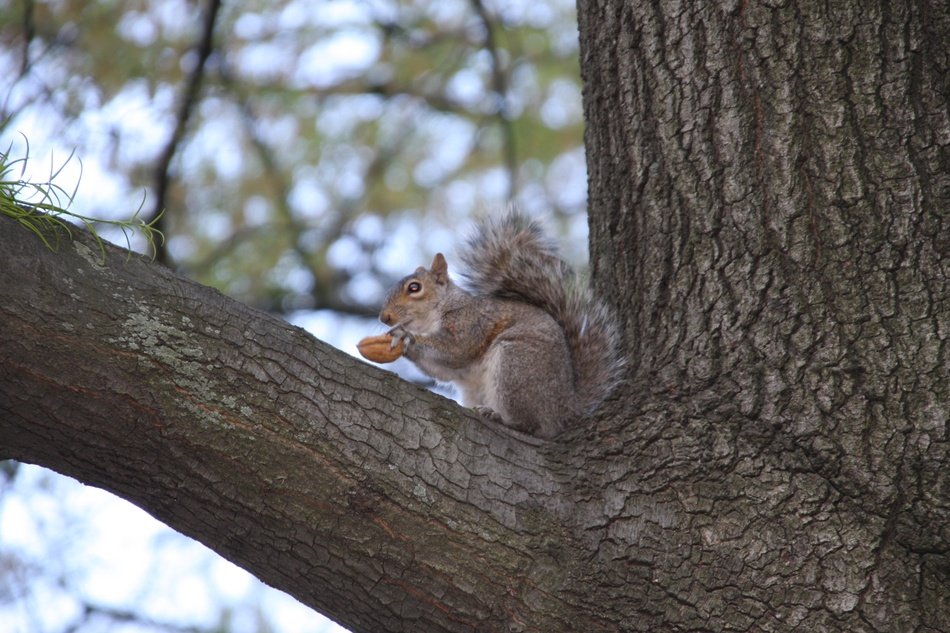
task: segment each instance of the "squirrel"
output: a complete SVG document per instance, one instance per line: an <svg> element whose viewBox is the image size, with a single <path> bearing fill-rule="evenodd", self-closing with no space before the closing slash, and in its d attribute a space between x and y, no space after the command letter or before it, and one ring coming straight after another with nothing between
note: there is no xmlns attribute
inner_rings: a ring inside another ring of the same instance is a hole
<svg viewBox="0 0 950 633"><path fill-rule="evenodd" d="M447 262L442 253L436 254L429 268L420 267L396 283L386 298L379 320L391 327L392 347L404 345L404 354L423 372L436 380L453 382L461 391L464 405L475 408L482 416L538 438L552 438L595 409L617 385L623 365L617 324L605 304L595 298L587 287L578 283L573 271L560 257L556 246L546 238L539 225L517 211L509 211L504 217L482 221L460 254L469 291L455 284L449 276Z"/></svg>

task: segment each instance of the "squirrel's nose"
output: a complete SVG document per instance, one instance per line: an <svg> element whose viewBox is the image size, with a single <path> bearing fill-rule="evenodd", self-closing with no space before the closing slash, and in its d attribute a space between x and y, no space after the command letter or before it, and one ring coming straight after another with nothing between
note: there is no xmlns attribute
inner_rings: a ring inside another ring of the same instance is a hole
<svg viewBox="0 0 950 633"><path fill-rule="evenodd" d="M393 318L392 313L388 310L383 310L380 314L379 318L383 323L387 325L391 325Z"/></svg>

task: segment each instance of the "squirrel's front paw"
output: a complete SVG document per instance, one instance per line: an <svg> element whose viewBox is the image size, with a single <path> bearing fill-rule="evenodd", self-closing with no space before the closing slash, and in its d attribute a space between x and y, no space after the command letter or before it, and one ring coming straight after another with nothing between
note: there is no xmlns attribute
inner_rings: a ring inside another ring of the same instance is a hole
<svg viewBox="0 0 950 633"><path fill-rule="evenodd" d="M397 325L386 333L392 337L392 342L391 346L394 348L401 343L405 348L408 348L410 344L414 342L414 336L411 334L401 326Z"/></svg>

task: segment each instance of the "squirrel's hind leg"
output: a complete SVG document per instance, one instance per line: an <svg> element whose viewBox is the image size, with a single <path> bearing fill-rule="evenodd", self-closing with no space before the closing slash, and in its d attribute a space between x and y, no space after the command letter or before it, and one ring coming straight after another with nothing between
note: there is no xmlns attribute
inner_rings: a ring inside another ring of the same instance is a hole
<svg viewBox="0 0 950 633"><path fill-rule="evenodd" d="M479 413L481 417L489 421L501 424L505 424L504 420L499 413L490 407L486 406L477 405L472 408Z"/></svg>

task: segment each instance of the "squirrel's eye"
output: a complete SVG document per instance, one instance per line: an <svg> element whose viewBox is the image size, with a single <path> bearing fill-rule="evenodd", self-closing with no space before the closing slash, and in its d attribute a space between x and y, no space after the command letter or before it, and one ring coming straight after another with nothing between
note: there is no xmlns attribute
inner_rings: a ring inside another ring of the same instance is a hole
<svg viewBox="0 0 950 633"><path fill-rule="evenodd" d="M421 291L422 288L420 283L416 282L410 282L407 287L407 292L410 294L415 294Z"/></svg>

